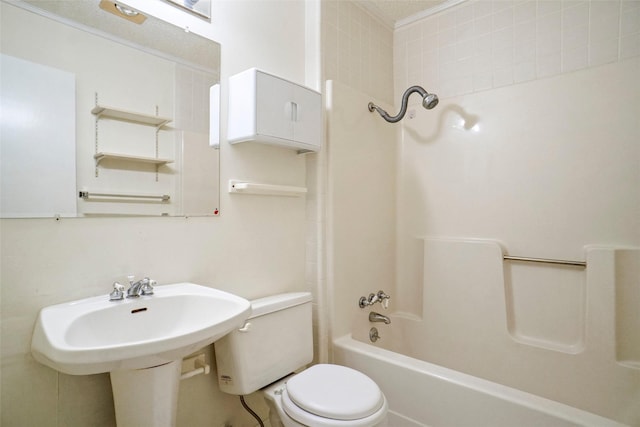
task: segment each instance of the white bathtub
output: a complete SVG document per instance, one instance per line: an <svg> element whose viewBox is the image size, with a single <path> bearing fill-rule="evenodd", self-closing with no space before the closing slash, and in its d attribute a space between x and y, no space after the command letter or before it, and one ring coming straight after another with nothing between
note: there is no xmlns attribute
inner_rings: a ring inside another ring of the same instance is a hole
<svg viewBox="0 0 640 427"><path fill-rule="evenodd" d="M442 427L555 427L559 426L622 427L623 424L547 399L426 362L415 359L354 340L349 334L334 340L334 363L351 367L365 373L378 383L388 400L390 409L389 427L412 427L419 426Z"/></svg>

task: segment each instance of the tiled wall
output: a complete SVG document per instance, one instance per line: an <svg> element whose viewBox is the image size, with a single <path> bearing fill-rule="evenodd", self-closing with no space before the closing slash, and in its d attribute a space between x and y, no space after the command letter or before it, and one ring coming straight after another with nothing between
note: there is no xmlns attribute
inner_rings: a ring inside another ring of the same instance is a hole
<svg viewBox="0 0 640 427"><path fill-rule="evenodd" d="M323 92L325 80L335 80L379 100L389 103L393 103L393 31L354 2L342 0L323 0L321 4L321 52ZM331 305L327 295L328 281L326 274L325 241L327 187L326 189L327 150L325 145L322 152L307 156L307 186L309 190L306 200L307 212L307 286L314 292L314 330L315 362L325 362L329 360L329 338L330 328L328 321L334 309Z"/></svg>
<svg viewBox="0 0 640 427"><path fill-rule="evenodd" d="M640 55L640 0L474 0L398 29L394 35L394 62L396 97L410 85L419 84L443 97L460 95L547 77L622 60Z"/></svg>
<svg viewBox="0 0 640 427"><path fill-rule="evenodd" d="M337 80L383 101L391 103L393 96L393 89L391 84L393 77L393 31L356 4L349 1L327 0L322 2L322 36L323 80Z"/></svg>

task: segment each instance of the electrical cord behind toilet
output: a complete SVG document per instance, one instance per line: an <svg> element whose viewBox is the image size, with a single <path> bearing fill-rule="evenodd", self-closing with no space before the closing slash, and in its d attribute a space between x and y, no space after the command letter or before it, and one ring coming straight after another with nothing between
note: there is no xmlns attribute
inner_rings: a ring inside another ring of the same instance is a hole
<svg viewBox="0 0 640 427"><path fill-rule="evenodd" d="M264 424L260 418L247 404L244 399L244 396L240 395L239 397L242 405L245 409L248 412L257 420L260 427L264 427Z"/></svg>

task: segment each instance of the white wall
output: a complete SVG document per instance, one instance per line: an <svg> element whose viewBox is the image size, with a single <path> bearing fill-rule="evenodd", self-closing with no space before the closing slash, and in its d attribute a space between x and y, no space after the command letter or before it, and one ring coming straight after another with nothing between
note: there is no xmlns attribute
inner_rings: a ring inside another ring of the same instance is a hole
<svg viewBox="0 0 640 427"><path fill-rule="evenodd" d="M114 420L108 375L82 376L62 375L35 362L29 354L30 336L38 310L43 306L94 295L107 294L113 281L124 281L127 274L150 275L160 284L181 281L191 281L253 298L276 292L305 289L305 204L304 199L230 196L223 189L229 178L299 186L305 186L305 159L289 150L249 144L230 146L225 141L226 129L223 125L221 153L221 216L217 218L104 218L6 220L1 221L2 244L2 425L20 425L58 426L113 425ZM234 73L256 66L298 82L305 82L305 3L282 1L213 1L213 17L211 26L159 1L153 13L162 18L188 24L192 30L222 43L223 124L226 118L226 78ZM237 398L223 395L218 391L214 375L195 377L181 384L178 425L202 426L250 423ZM151 3L141 0L129 2L142 11L148 11ZM266 409L253 396L249 401L264 415Z"/></svg>

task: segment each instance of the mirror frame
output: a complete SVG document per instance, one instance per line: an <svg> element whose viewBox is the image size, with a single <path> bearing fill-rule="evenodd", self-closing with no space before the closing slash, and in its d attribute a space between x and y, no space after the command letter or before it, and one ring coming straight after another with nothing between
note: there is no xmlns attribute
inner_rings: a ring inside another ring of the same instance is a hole
<svg viewBox="0 0 640 427"><path fill-rule="evenodd" d="M211 17L211 0L165 0L173 5L196 15L197 16L205 18L210 21Z"/></svg>

